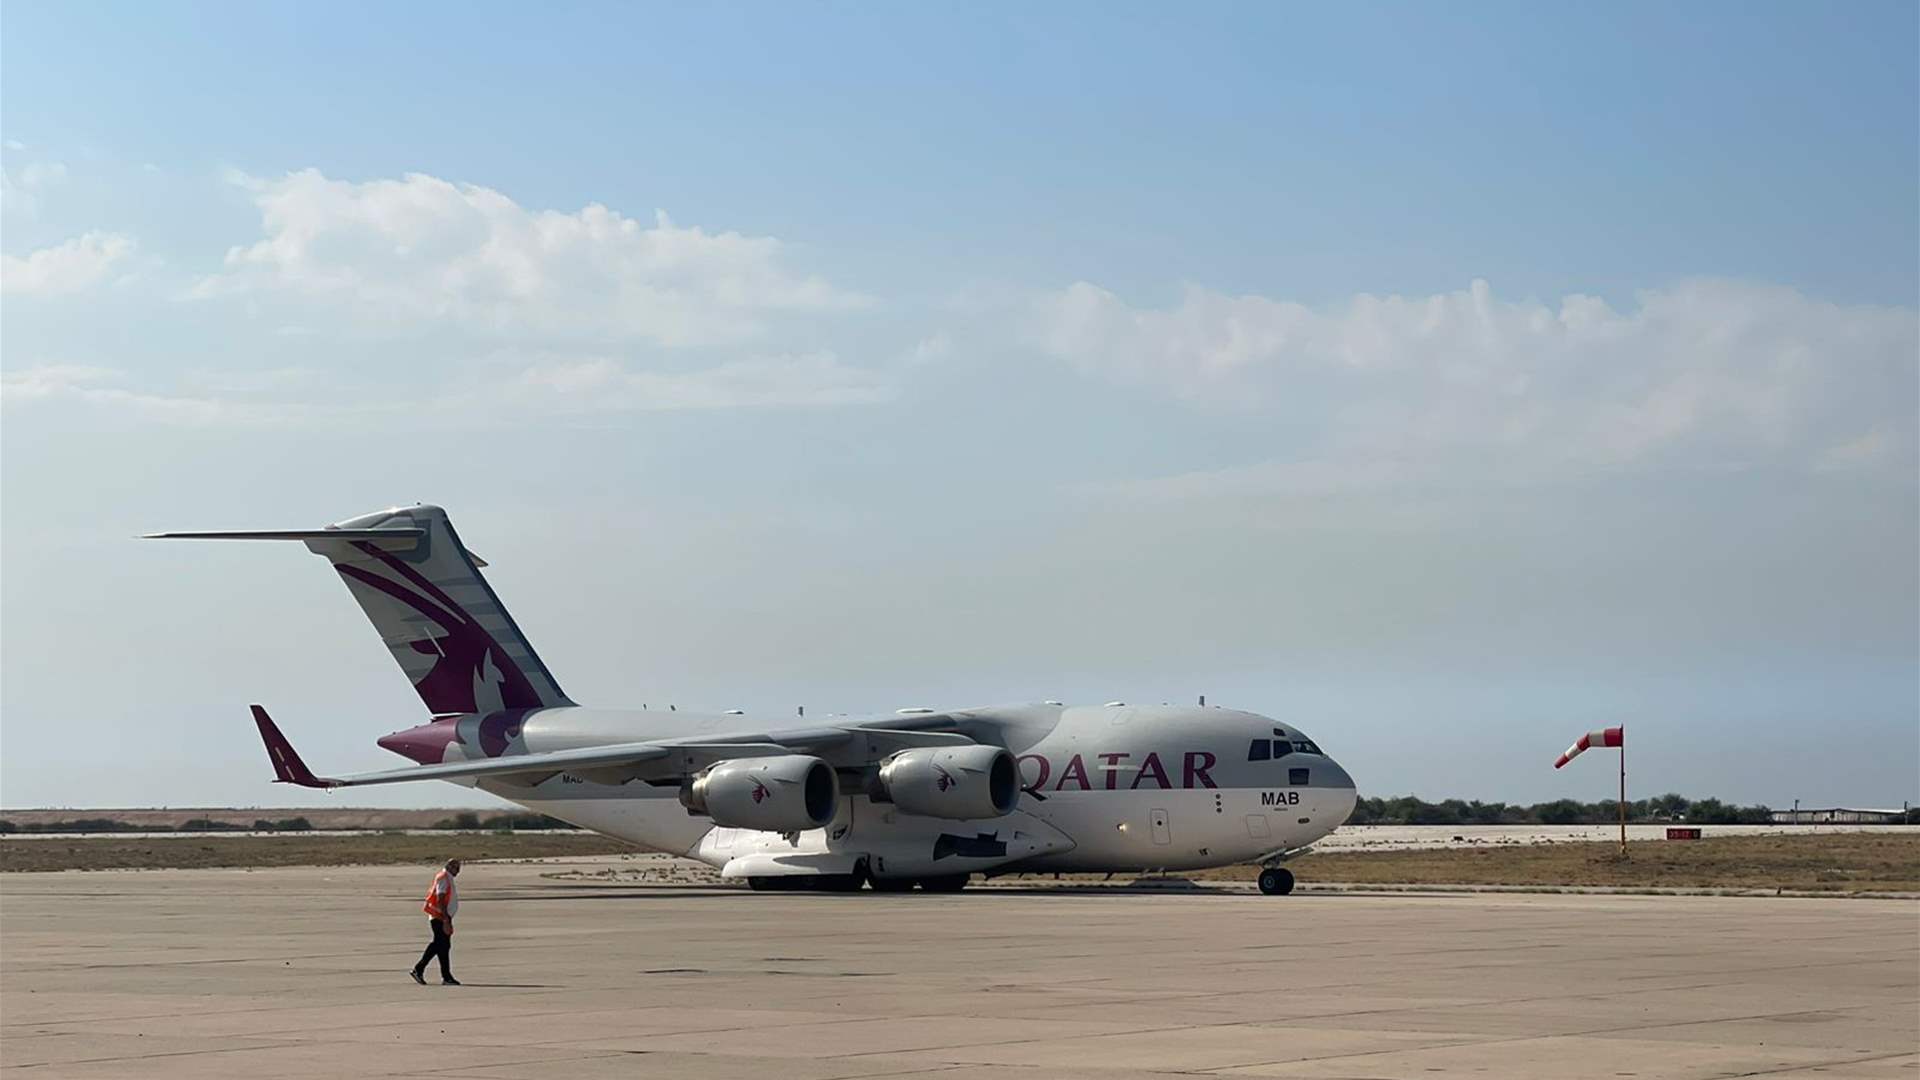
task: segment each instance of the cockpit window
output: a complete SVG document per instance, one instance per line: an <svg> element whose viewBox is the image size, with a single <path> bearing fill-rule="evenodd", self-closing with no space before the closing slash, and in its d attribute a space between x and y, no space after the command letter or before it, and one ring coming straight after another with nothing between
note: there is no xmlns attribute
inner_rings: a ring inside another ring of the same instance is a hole
<svg viewBox="0 0 1920 1080"><path fill-rule="evenodd" d="M1322 751L1312 741L1304 739L1298 739L1293 741L1293 749L1303 753L1321 755Z"/></svg>
<svg viewBox="0 0 1920 1080"><path fill-rule="evenodd" d="M1256 761L1265 761L1282 758L1293 752L1294 744L1285 739L1253 739L1250 744L1247 760L1251 762Z"/></svg>

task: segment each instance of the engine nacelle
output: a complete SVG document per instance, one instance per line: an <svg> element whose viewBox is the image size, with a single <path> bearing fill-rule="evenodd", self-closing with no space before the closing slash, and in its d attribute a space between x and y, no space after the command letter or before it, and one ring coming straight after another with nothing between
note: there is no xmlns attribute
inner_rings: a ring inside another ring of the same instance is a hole
<svg viewBox="0 0 1920 1080"><path fill-rule="evenodd" d="M824 827L836 817L839 789L834 770L819 758L802 754L725 760L708 767L681 788L680 801L692 812L709 816L718 826L777 832L795 832Z"/></svg>
<svg viewBox="0 0 1920 1080"><path fill-rule="evenodd" d="M877 772L877 795L908 813L946 819L961 820L998 817L1014 811L1019 797L1019 769L1013 756L1004 748L982 745L954 747L932 747L903 750L889 757Z"/></svg>

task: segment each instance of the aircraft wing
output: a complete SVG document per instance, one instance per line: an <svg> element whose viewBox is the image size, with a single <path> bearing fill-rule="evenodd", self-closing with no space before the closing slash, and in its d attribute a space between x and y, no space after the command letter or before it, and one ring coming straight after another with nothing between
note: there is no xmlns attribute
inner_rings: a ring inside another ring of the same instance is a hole
<svg viewBox="0 0 1920 1080"><path fill-rule="evenodd" d="M334 777L317 776L311 772L262 706L250 707L279 781L317 789L435 780L494 778L530 788L561 772L572 772L594 782L621 783L653 774L663 778L691 773L713 762L730 758L816 752L833 759L856 754L862 761L876 751L913 746L970 744L972 740L956 733L922 730L922 726L951 726L955 719L949 714L920 715L841 727L813 727L774 732L637 742L419 766Z"/></svg>
<svg viewBox="0 0 1920 1080"><path fill-rule="evenodd" d="M541 779L562 771L627 766L667 757L671 753L666 747L651 743L630 743L563 751L429 765L335 777L314 776L261 705L254 705L251 710L276 772L276 781L317 788L330 788L406 782L418 780L481 777L516 777L532 773L542 774Z"/></svg>

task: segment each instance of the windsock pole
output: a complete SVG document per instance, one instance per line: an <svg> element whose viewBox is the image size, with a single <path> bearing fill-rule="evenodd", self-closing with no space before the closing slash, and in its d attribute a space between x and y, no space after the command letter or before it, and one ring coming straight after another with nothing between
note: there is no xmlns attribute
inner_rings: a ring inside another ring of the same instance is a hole
<svg viewBox="0 0 1920 1080"><path fill-rule="evenodd" d="M1619 802L1620 824L1620 851L1623 858L1627 855L1626 825L1627 821L1627 810L1624 759L1624 739L1622 738L1620 747L1619 764L1620 773Z"/></svg>
<svg viewBox="0 0 1920 1080"><path fill-rule="evenodd" d="M1621 855L1626 856L1626 827L1627 811L1624 760L1624 727L1612 727L1591 732L1583 736L1556 760L1555 769L1562 768L1571 760L1590 748L1615 748L1620 750L1619 777L1619 814Z"/></svg>

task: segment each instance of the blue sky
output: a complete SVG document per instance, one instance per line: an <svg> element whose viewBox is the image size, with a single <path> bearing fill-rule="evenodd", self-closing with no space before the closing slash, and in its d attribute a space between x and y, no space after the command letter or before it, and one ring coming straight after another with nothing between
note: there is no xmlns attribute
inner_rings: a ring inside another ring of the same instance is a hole
<svg viewBox="0 0 1920 1080"><path fill-rule="evenodd" d="M1618 5L1545 11L1528 4L1490 5L1474 20L1411 4L1312 9L1224 5L1193 15L1142 5L1053 5L1046 13L925 5L884 17L849 6L480 8L480 18L448 6L22 6L8 15L8 123L14 138L190 171L324 167L327 174L360 179L416 170L493 186L531 207L667 207L682 217L819 246L821 259L955 283L983 274L1047 285L1119 269L1130 291L1184 281L1329 299L1355 292L1437 292L1479 275L1523 294L1622 293L1686 275L1743 275L1882 304L1914 295L1914 8L1898 3L1829 11L1789 4Z"/></svg>
<svg viewBox="0 0 1920 1080"><path fill-rule="evenodd" d="M1920 776L1914 344L1920 276L1920 18L1910 3L1444 7L842 6L9 5L0 42L3 548L0 803L269 802L239 704L264 699L316 761L376 765L372 736L413 722L415 705L324 568L289 550L188 552L124 539L158 527L310 525L417 498L447 505L561 680L583 700L833 710L1055 697L1224 700L1302 722L1375 792L1548 799L1579 781L1535 767L1602 719L1646 730L1648 784L1738 800L1900 802ZM127 750L110 768L69 734L82 721Z"/></svg>

